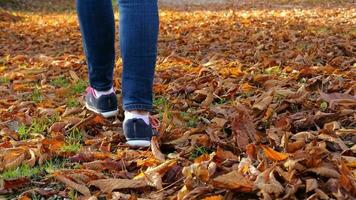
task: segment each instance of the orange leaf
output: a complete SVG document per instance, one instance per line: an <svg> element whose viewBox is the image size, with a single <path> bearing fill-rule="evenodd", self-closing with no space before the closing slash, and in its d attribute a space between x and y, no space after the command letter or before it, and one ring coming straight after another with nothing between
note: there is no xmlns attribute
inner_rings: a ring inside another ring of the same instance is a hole
<svg viewBox="0 0 356 200"><path fill-rule="evenodd" d="M268 147L262 146L263 149L266 156L271 159L276 161L280 161L284 160L288 158L289 154L285 153L278 152L274 150L273 149Z"/></svg>

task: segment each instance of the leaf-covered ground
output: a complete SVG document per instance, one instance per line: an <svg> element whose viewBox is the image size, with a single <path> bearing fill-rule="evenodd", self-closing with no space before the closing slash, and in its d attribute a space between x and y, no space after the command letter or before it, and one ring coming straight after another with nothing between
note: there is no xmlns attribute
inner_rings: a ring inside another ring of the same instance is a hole
<svg viewBox="0 0 356 200"><path fill-rule="evenodd" d="M107 120L84 110L82 96L87 85L87 71L81 45L81 38L72 1L24 1L0 0L0 194L3 198L36 199L171 199L185 200L192 199L351 199L356 197L356 111L356 10L353 1L271 1L267 3L260 1L232 6L211 6L173 9L162 8L160 12L161 25L155 85L154 116L161 121L159 128L160 136L153 139L151 149L130 149L126 147L121 127L123 110L116 119ZM117 60L115 71L117 94L120 99L121 59Z"/></svg>

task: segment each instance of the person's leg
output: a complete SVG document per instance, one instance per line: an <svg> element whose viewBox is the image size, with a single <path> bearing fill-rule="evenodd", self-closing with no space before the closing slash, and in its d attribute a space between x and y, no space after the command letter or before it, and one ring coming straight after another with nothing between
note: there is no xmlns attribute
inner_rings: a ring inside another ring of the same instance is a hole
<svg viewBox="0 0 356 200"><path fill-rule="evenodd" d="M117 99L113 89L113 71L115 60L115 25L112 4L111 0L76 0L78 17L81 31L84 50L86 57L88 66L90 87L88 87L86 97L86 107L91 111L102 114L105 118L117 115Z"/></svg>
<svg viewBox="0 0 356 200"><path fill-rule="evenodd" d="M103 91L111 89L113 82L113 70L115 59L115 49L114 44L115 40L115 28L114 17L111 0L76 0L77 10L82 36L84 50L86 57L88 66L90 86L96 90Z"/></svg>
<svg viewBox="0 0 356 200"><path fill-rule="evenodd" d="M127 140L127 144L134 146L150 146L151 137L155 134L148 120L149 112L152 108L152 89L157 51L157 46L158 28L159 24L157 0L118 0L120 16L120 23L119 27L121 54L123 62L122 88L123 106L125 113L125 119L123 125L124 133Z"/></svg>
<svg viewBox="0 0 356 200"><path fill-rule="evenodd" d="M159 22L157 0L118 0L120 16L120 26L119 24L120 42L121 54L123 62L122 89L123 105L124 111L150 111L152 108L152 89L157 51L157 43Z"/></svg>

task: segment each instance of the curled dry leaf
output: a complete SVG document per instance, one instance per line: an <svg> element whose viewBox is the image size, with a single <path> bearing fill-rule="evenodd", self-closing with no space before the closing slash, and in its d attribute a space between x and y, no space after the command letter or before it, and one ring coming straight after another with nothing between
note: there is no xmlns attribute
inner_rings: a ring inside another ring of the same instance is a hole
<svg viewBox="0 0 356 200"><path fill-rule="evenodd" d="M233 120L231 125L232 129L237 145L240 149L245 150L247 145L252 142L256 141L256 131L255 126L253 123L252 118L248 113L247 109L240 105L241 108L237 113Z"/></svg>
<svg viewBox="0 0 356 200"><path fill-rule="evenodd" d="M141 173L134 178L135 179L142 179L146 181L147 185L152 186L158 189L162 189L162 178L168 170L169 170L176 164L176 160L168 160L158 166L154 167L149 167L146 171Z"/></svg>
<svg viewBox="0 0 356 200"><path fill-rule="evenodd" d="M257 189L261 190L262 194L266 194L274 196L275 199L277 197L285 191L285 189L282 184L278 181L277 180L274 175L274 171L272 168L266 170L257 177L254 183L256 188L259 188Z"/></svg>
<svg viewBox="0 0 356 200"><path fill-rule="evenodd" d="M222 162L226 160L238 160L238 157L230 151L223 150L219 145L216 151L216 154L214 158L215 161L218 162Z"/></svg>
<svg viewBox="0 0 356 200"><path fill-rule="evenodd" d="M89 188L84 185L80 184L77 183L71 180L63 175L59 173L54 173L53 176L54 178L70 187L76 190L82 194L87 197L90 197L91 195Z"/></svg>
<svg viewBox="0 0 356 200"><path fill-rule="evenodd" d="M217 177L213 179L213 186L215 187L232 190L236 190L244 192L251 192L253 188L253 182L248 179L249 178L244 177L241 173L236 170L233 171L228 173Z"/></svg>
<svg viewBox="0 0 356 200"><path fill-rule="evenodd" d="M101 179L92 181L88 183L89 185L94 186L98 188L104 193L110 193L115 190L120 189L124 189L139 188L148 186L147 181L144 180L144 178L139 178L141 179Z"/></svg>
<svg viewBox="0 0 356 200"><path fill-rule="evenodd" d="M270 92L266 93L268 94L263 95L263 97L261 99L257 100L255 104L252 107L252 108L257 109L261 111L265 110L271 103L273 99L272 93Z"/></svg>
<svg viewBox="0 0 356 200"><path fill-rule="evenodd" d="M340 177L340 173L336 170L326 166L319 166L321 167L309 168L304 171L309 172L313 172L321 176L332 178L336 178Z"/></svg>
<svg viewBox="0 0 356 200"><path fill-rule="evenodd" d="M4 169L10 169L15 168L23 163L24 160L27 152L26 149L22 148L12 148L4 151L2 155L0 155L1 158L2 156L3 168Z"/></svg>
<svg viewBox="0 0 356 200"><path fill-rule="evenodd" d="M157 160L161 162L164 162L165 161L165 157L164 154L162 154L159 148L158 138L155 136L153 136L151 140L151 147L152 153Z"/></svg>
<svg viewBox="0 0 356 200"><path fill-rule="evenodd" d="M306 182L306 193L307 193L317 188L318 188L318 183L316 179L312 178L313 179L307 179Z"/></svg>

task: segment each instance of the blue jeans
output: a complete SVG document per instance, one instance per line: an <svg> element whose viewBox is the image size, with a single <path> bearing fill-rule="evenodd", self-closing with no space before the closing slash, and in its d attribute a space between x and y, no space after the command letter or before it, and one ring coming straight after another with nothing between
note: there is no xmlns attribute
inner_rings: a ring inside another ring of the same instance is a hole
<svg viewBox="0 0 356 200"><path fill-rule="evenodd" d="M152 108L152 89L157 51L157 42L159 22L157 0L118 0L120 17L119 30L119 34L121 54L123 62L122 85L122 94L124 110L143 110L150 111ZM89 80L90 86L99 91L109 90L113 84L113 70L115 62L115 26L113 9L111 0L76 0L77 10L83 42L84 52L86 56L89 72Z"/></svg>

